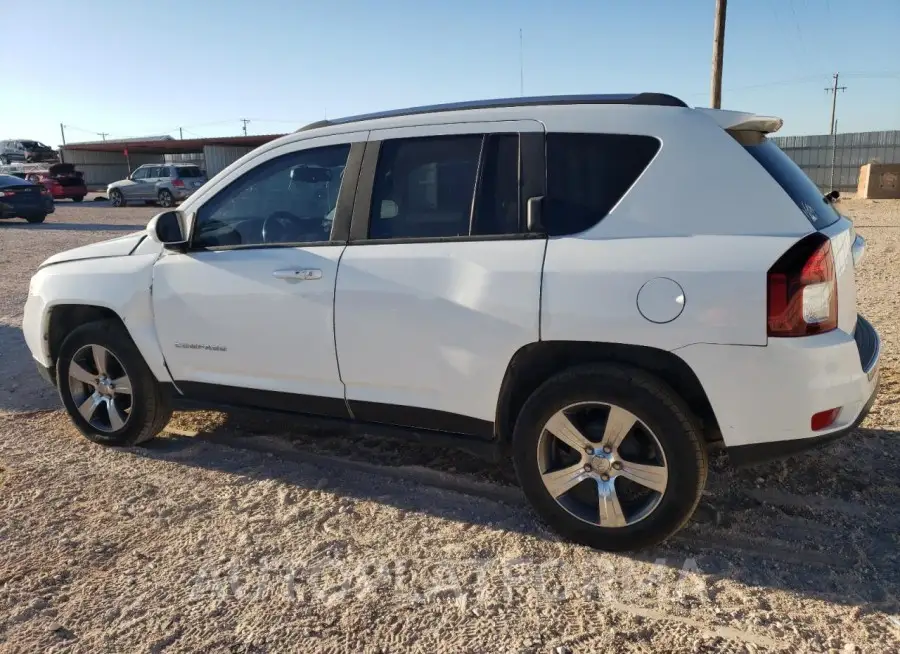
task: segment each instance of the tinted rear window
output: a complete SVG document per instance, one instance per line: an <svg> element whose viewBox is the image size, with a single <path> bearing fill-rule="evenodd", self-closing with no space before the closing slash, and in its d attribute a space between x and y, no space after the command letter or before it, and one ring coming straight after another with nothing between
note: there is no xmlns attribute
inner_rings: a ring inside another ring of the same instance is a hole
<svg viewBox="0 0 900 654"><path fill-rule="evenodd" d="M542 219L546 232L552 236L570 234L581 232L593 226L609 213L635 182L659 150L661 142L650 136L611 134L552 133L547 135L547 193L544 203Z"/></svg>
<svg viewBox="0 0 900 654"><path fill-rule="evenodd" d="M201 173L199 168L195 167L177 167L177 173L179 177L184 178L188 178L201 177Z"/></svg>
<svg viewBox="0 0 900 654"><path fill-rule="evenodd" d="M745 145L745 149L752 155L784 190L816 229L821 229L835 223L840 217L831 204L824 200L823 194L799 166L772 141L764 140L757 144Z"/></svg>

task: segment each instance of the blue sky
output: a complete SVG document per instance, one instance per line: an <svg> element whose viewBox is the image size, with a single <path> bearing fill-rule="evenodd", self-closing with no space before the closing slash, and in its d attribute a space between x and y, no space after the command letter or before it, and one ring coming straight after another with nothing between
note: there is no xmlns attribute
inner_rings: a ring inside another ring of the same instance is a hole
<svg viewBox="0 0 900 654"><path fill-rule="evenodd" d="M2 0L3 54L0 65L0 138L35 138L57 146L60 122L67 124L67 141L99 139L95 131L117 138L164 133L207 136L240 133L240 118L250 118L249 133L283 133L313 120L389 108L519 94L519 30L523 30L524 94L654 91L673 93L692 105L708 106L714 0L451 0L154 0L150 2L42 0L39 10L31 3ZM848 89L838 97L839 132L900 128L900 0L731 0L728 9L722 107L779 115L785 119L784 134L824 133L828 131L831 73L837 70Z"/></svg>

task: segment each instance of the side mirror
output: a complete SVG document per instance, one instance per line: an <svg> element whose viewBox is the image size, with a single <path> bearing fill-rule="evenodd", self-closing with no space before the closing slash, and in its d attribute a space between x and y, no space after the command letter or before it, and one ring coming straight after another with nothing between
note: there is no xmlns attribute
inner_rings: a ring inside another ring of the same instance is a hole
<svg viewBox="0 0 900 654"><path fill-rule="evenodd" d="M147 227L148 234L151 239L161 244L168 249L185 252L188 243L184 218L180 211L174 210L158 214L151 219Z"/></svg>
<svg viewBox="0 0 900 654"><path fill-rule="evenodd" d="M543 232L542 216L542 212L544 196L537 196L528 198L526 208L526 228L529 233L539 233Z"/></svg>

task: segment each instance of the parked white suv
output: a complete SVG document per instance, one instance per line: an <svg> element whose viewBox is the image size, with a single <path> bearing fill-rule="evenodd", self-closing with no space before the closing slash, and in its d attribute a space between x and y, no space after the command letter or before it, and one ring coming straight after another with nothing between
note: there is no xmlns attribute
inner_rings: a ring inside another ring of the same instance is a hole
<svg viewBox="0 0 900 654"><path fill-rule="evenodd" d="M176 210L160 214L140 233L65 252L46 260L31 281L24 320L26 342L80 431L98 444L133 445L158 435L170 416L173 396L309 414L468 439L513 462L524 491L542 518L567 537L603 549L635 548L660 541L682 527L697 506L707 475L707 443L722 439L733 461L744 464L799 451L848 432L866 416L878 384L879 337L857 312L854 268L864 243L808 178L768 139L782 121L746 113L691 108L669 95L520 98L420 108L318 123L258 148L213 178Z"/></svg>

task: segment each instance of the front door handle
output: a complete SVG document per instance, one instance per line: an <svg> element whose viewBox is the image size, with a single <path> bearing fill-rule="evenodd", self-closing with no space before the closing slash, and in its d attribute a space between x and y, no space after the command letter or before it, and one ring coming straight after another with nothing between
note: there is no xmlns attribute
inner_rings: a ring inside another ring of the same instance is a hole
<svg viewBox="0 0 900 654"><path fill-rule="evenodd" d="M322 269L282 269L280 270L276 270L272 273L274 278L292 281L305 281L318 280L322 278Z"/></svg>

